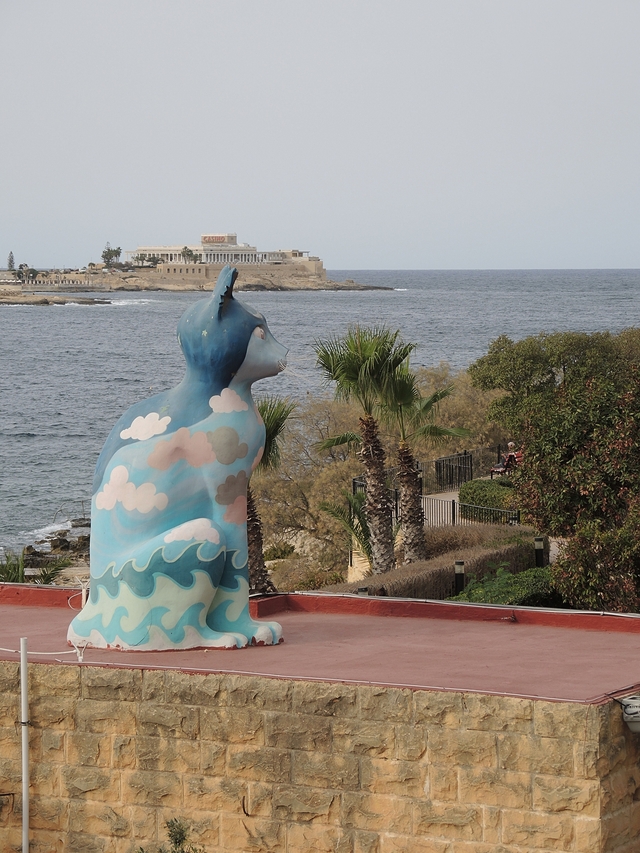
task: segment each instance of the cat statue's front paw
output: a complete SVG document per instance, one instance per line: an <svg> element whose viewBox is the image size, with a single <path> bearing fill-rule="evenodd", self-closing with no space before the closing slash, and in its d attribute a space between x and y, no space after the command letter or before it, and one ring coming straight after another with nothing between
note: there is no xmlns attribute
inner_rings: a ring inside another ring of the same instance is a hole
<svg viewBox="0 0 640 853"><path fill-rule="evenodd" d="M250 641L252 645L271 645L283 642L282 632L282 628L280 624L276 622L254 622L255 630L251 631Z"/></svg>

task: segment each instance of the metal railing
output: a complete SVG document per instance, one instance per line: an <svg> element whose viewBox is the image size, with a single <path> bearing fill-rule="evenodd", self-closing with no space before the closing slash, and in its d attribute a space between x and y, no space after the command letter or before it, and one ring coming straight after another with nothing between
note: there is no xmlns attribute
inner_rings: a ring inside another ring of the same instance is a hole
<svg viewBox="0 0 640 853"><path fill-rule="evenodd" d="M508 510L463 504L454 499L448 500L422 496L422 503L425 525L432 526L488 524L506 524L513 525L520 524L520 510Z"/></svg>
<svg viewBox="0 0 640 853"><path fill-rule="evenodd" d="M520 524L520 511L460 504L457 500L443 500L430 496L441 492L457 491L462 484L473 479L489 475L492 466L501 460L505 447L497 445L454 454L425 462L416 462L416 468L422 480L422 505L425 522L429 526L483 523ZM395 485L396 467L387 470L392 512L393 524L400 524L399 492ZM353 479L352 484L353 493L367 491L364 475Z"/></svg>

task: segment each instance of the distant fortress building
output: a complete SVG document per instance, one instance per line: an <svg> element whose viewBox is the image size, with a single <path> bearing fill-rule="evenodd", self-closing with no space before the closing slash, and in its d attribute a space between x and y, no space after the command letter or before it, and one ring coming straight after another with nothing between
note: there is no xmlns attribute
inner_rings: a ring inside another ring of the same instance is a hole
<svg viewBox="0 0 640 853"><path fill-rule="evenodd" d="M200 245L176 246L140 246L135 250L125 251L125 260L131 263L143 265L149 261L161 264L167 273L182 274L186 266L192 264L221 267L227 264L260 266L266 269L276 266L286 265L311 275L326 276L322 260L306 251L296 249L271 251L259 251L253 246L243 243L238 244L236 233L202 234Z"/></svg>

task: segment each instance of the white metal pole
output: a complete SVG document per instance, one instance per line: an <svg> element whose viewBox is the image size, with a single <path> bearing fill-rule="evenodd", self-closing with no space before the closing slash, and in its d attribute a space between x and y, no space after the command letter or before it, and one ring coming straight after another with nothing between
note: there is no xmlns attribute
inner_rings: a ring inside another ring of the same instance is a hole
<svg viewBox="0 0 640 853"><path fill-rule="evenodd" d="M21 728L22 738L21 742L22 750L22 853L29 853L29 736L28 731L29 721L28 688L27 643L27 638L23 636L20 640L20 671L21 693Z"/></svg>

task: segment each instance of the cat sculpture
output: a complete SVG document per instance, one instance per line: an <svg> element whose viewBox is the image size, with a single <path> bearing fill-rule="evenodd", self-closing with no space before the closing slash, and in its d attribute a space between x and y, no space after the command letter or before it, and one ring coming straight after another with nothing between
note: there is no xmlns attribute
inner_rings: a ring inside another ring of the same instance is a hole
<svg viewBox="0 0 640 853"><path fill-rule="evenodd" d="M288 350L274 339L263 316L233 297L237 270L227 266L221 271L211 298L200 300L187 309L178 323L178 339L186 360L186 374L177 386L134 405L121 417L109 435L97 463L93 488L89 595L86 604L69 625L68 640L73 646L145 650L245 647L249 644L277 644L283 637L278 623L257 621L250 617L246 520L247 484L264 451L265 428L251 395L252 383L284 370Z"/></svg>

